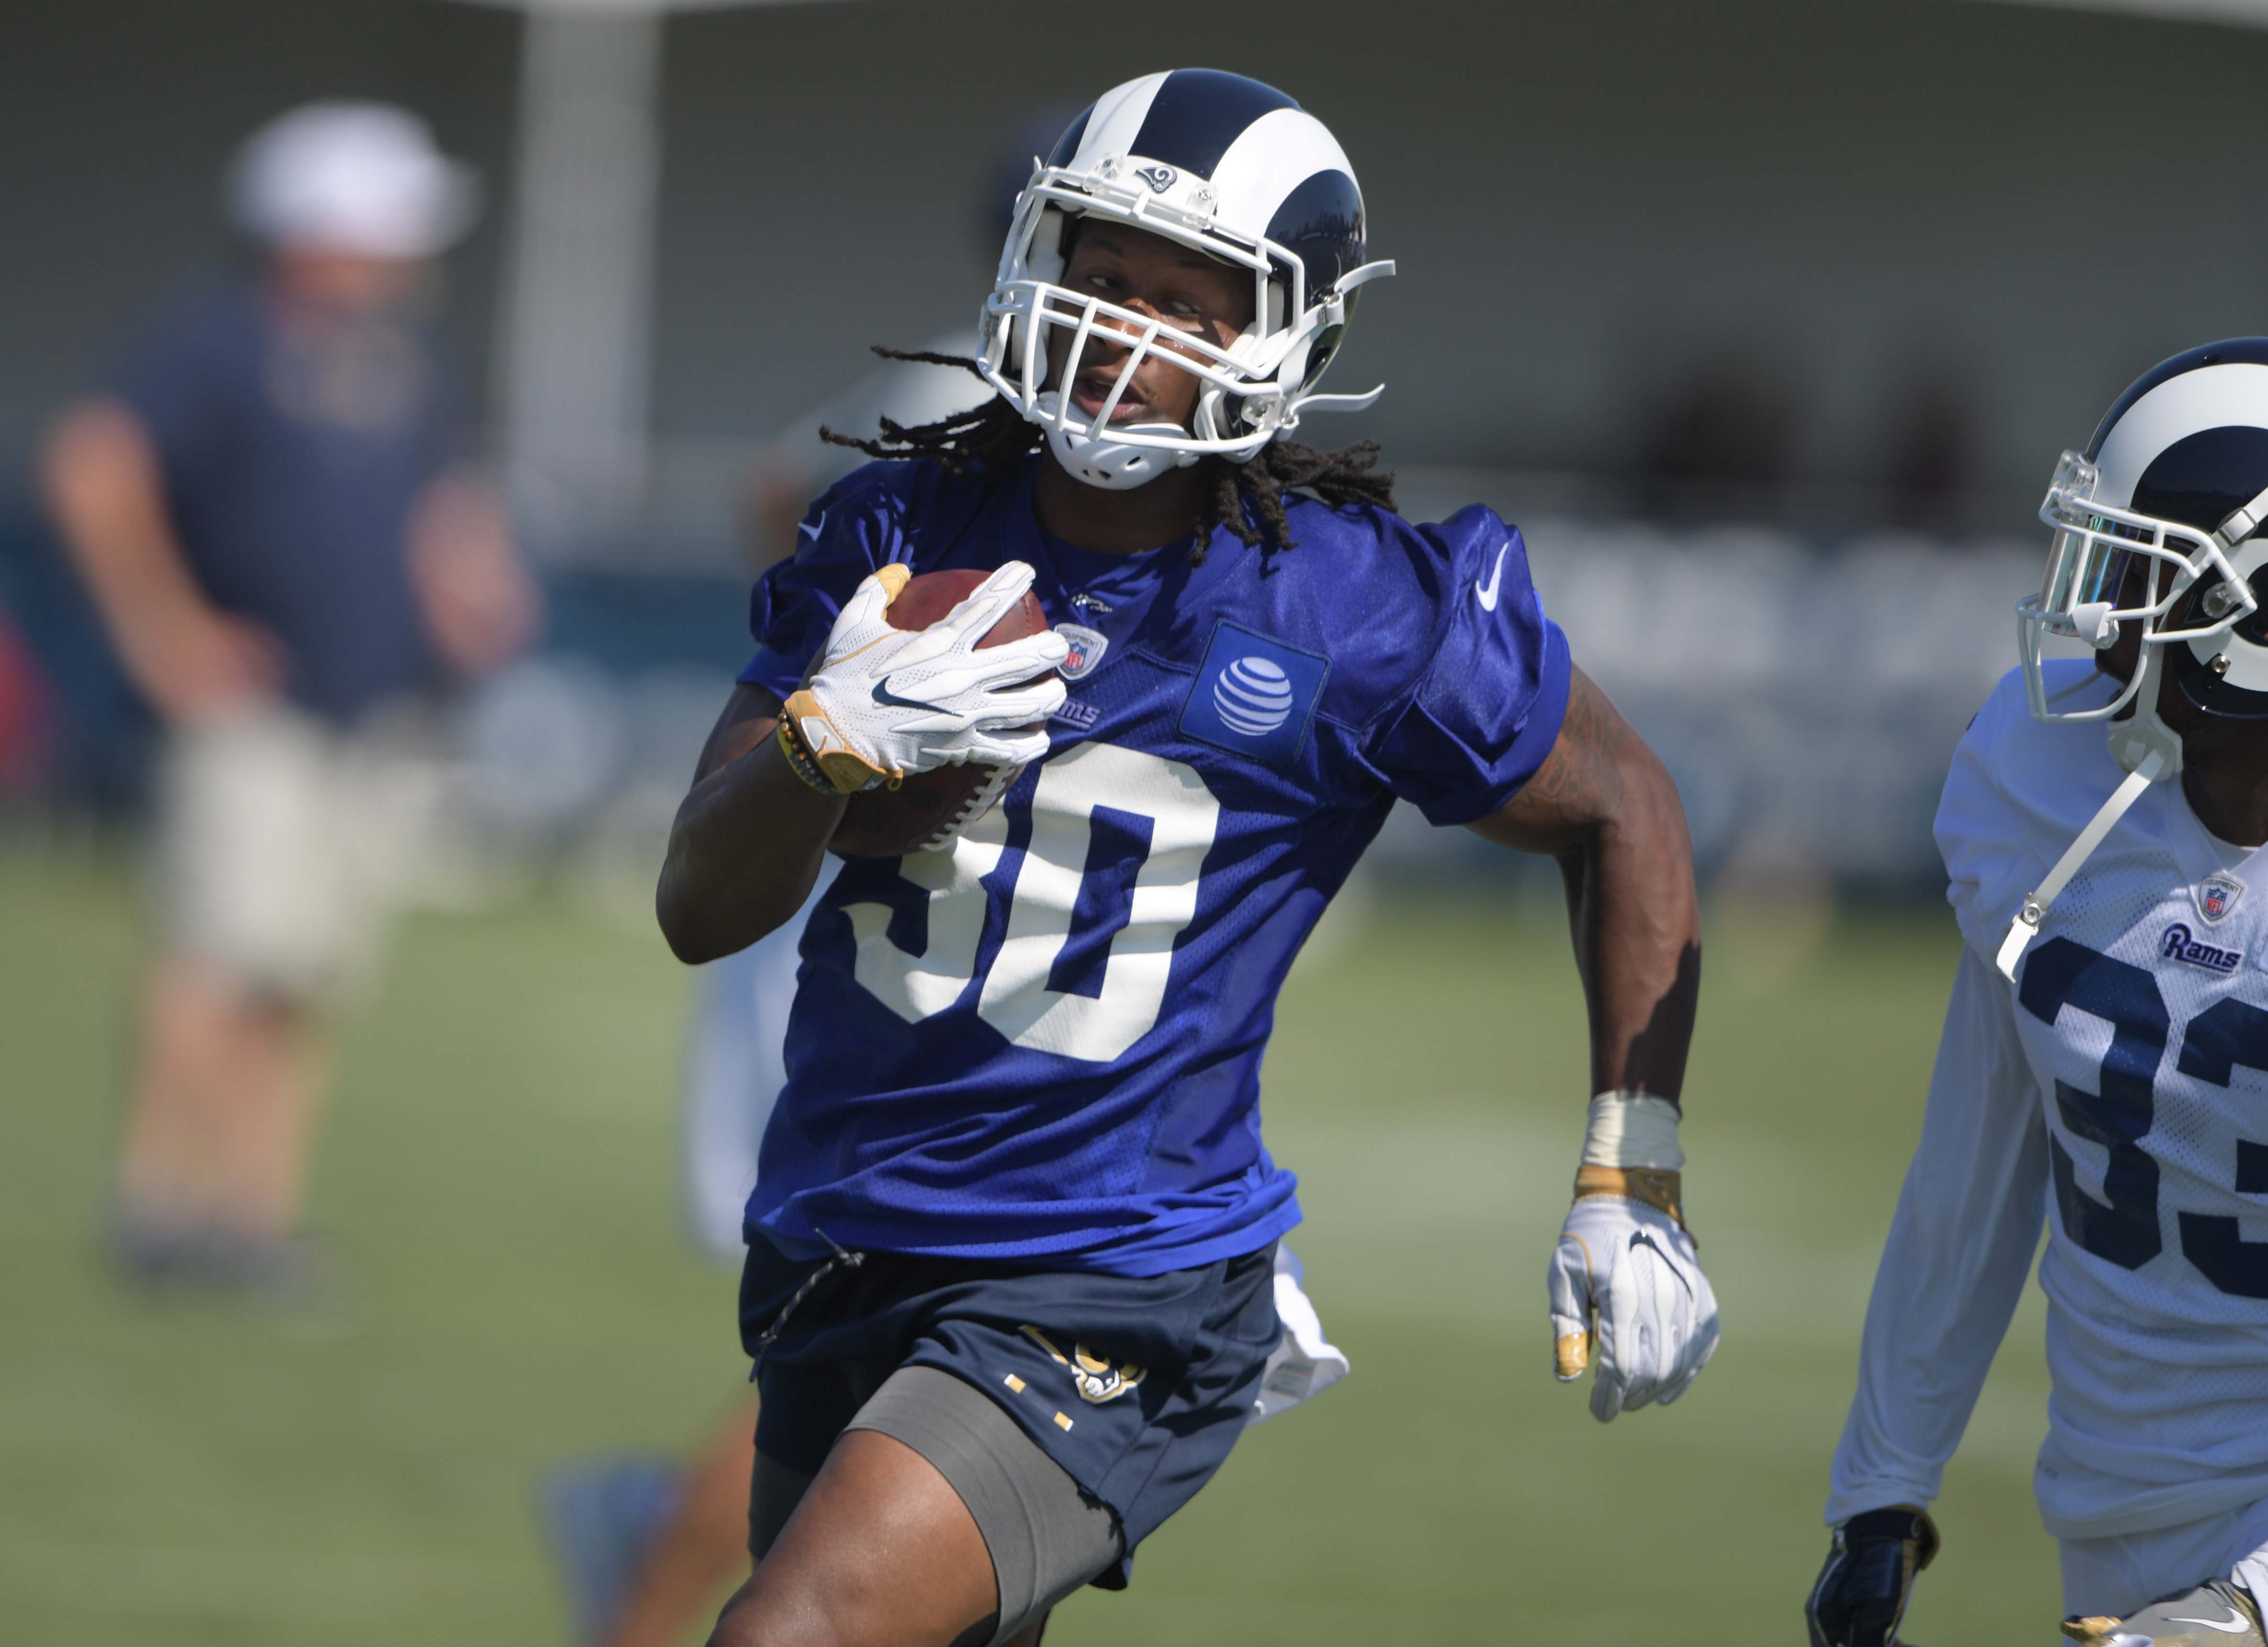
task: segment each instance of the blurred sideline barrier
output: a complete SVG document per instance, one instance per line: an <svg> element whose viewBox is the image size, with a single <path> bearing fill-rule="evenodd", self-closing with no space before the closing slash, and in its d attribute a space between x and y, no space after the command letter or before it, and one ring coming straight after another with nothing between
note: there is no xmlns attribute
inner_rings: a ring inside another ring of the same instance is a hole
<svg viewBox="0 0 2268 1647"><path fill-rule="evenodd" d="M2038 577L2040 552L2017 540L1955 543L1876 533L1820 548L1780 533L1734 527L1670 533L1641 526L1538 522L1532 531L1534 572L1546 607L1568 632L1574 653L1660 754L1678 782L1703 870L1770 875L1777 864L1872 891L1936 889L1942 879L1929 828L1948 761L1970 718L2014 659L2013 607Z"/></svg>
<svg viewBox="0 0 2268 1647"><path fill-rule="evenodd" d="M1942 883L1928 828L1948 760L1970 716L2014 658L2012 606L2036 578L2040 551L2021 537L1962 540L1889 532L1665 524L1523 511L1521 477L1414 469L1403 474L1404 512L1424 520L1481 500L1522 526L1544 607L1568 632L1577 660L1607 690L1668 764L1683 795L1705 874L1895 895L1932 895ZM614 865L626 886L649 872L707 732L747 651L747 579L715 547L705 556L640 552L549 566L550 620L544 650L480 686L456 707L452 791L468 837L499 864L565 857ZM70 812L132 812L149 729L36 519L18 512L0 529L0 610L26 641L54 710L43 805ZM1402 807L1373 857L1388 874L1500 872L1505 857L1462 831L1436 832Z"/></svg>

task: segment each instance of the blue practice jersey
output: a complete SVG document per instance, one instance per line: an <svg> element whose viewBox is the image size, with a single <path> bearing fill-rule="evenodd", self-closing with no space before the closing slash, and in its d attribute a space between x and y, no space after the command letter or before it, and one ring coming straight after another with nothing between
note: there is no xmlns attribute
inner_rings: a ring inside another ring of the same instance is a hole
<svg viewBox="0 0 2268 1647"><path fill-rule="evenodd" d="M1294 549L1263 553L1218 531L1194 567L1186 543L1130 557L1084 552L1042 532L1031 503L1037 457L1000 481L947 480L930 460L871 464L822 496L804 526L796 555L765 576L753 597L756 656L740 679L784 697L798 686L855 585L881 564L989 570L1019 558L1037 569L1034 594L1075 644L1049 753L947 850L845 863L808 923L787 1045L788 1080L764 1140L747 1229L795 1254L842 1246L1036 1262L1138 1276L1253 1251L1298 1223L1294 1179L1262 1146L1257 1080L1278 992L1299 948L1400 796L1446 826L1498 810L1541 764L1558 733L1571 673L1565 637L1540 610L1519 533L1479 506L1423 527L1381 510L1286 499Z"/></svg>

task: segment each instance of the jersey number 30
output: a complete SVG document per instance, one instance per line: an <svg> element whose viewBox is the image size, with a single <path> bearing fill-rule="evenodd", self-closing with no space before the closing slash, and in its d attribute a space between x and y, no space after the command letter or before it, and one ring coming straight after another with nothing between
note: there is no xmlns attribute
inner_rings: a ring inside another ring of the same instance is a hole
<svg viewBox="0 0 2268 1647"><path fill-rule="evenodd" d="M2086 1251L2127 1269L2138 1268L2161 1251L2158 1162L2139 1144L2155 1122L2155 1077L2169 1037L2169 1015L2154 976L2141 967L2102 955L2066 937L2042 944L2027 965L2017 996L2023 1009L2051 1026L2066 1005L2102 1020L2113 1029L2095 1093L2057 1082L2058 1112L2069 1132L2108 1151L2100 1202L2078 1187L2070 1152L2051 1134L2051 1161L2055 1196L2066 1230ZM2268 1073L2268 1012L2234 998L2222 998L2187 1024L2176 1062L2177 1071L2226 1088L2236 1066ZM2181 1212L2176 1218L2183 1256L2223 1293L2268 1299L2268 1242L2245 1242L2235 1217ZM2235 1188L2241 1194L2268 1193L2268 1146L2241 1139L2235 1143Z"/></svg>
<svg viewBox="0 0 2268 1647"><path fill-rule="evenodd" d="M1163 1004L1176 940L1196 915L1199 874L1217 833L1219 805L1193 767L1108 743L1086 743L1042 766L1030 804L1031 837L1010 889L1005 931L977 996L978 1015L1016 1046L1089 1062L1113 1062L1156 1025ZM906 1020L917 1022L955 1005L973 980L990 896L984 885L1005 856L1007 807L998 808L969 827L950 850L908 855L897 872L917 891L910 923L902 906L869 901L844 905L857 942L856 976L861 985Z"/></svg>

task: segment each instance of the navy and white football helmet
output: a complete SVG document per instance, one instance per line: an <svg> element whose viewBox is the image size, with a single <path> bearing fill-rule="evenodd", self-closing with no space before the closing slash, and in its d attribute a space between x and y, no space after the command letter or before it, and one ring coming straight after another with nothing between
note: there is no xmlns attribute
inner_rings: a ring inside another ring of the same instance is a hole
<svg viewBox="0 0 2268 1647"><path fill-rule="evenodd" d="M2019 910L1998 959L2007 976L2068 880L2147 786L2182 770L2182 739L2158 716L2161 678L2169 670L2189 702L2209 716L2268 720L2268 539L2254 535L2268 515L2268 337L2209 343L2162 362L2132 385L2105 415L2084 452L2064 452L2039 513L2053 532L2041 592L2019 603L2019 651L2031 715L2043 721L2106 721L2110 753L2128 775ZM2128 624L2137 627L2138 659L2122 689L2105 698L2094 677L2051 695L2044 671L2048 637L2075 639L2102 651L2117 644Z"/></svg>
<svg viewBox="0 0 2268 1647"><path fill-rule="evenodd" d="M1054 454L1070 473L1099 488L1130 489L1211 453L1241 463L1298 423L1303 411L1363 409L1380 394L1321 395L1315 386L1341 343L1359 287L1394 270L1390 261L1366 261L1364 203L1349 161L1329 129L1284 92L1247 77L1207 69L1148 74L1108 92L1072 122L1020 193L994 286L983 308L979 371L1005 401L1046 430ZM1101 216L1166 238L1253 274L1255 321L1229 348L1219 349L1151 318L1061 285L1069 225L1079 216ZM1072 358L1097 329L1129 346L1114 392L1091 420L1046 386L1049 329L1072 332ZM1144 360L1160 353L1204 382L1191 428L1150 423L1110 429L1108 418Z"/></svg>
<svg viewBox="0 0 2268 1647"><path fill-rule="evenodd" d="M2042 592L2019 605L2020 647L2033 715L2043 719L2109 719L2139 700L2138 715L2153 719L2160 668L2169 668L2187 697L2207 714L2268 719L2268 657L2253 580L2268 559L2268 540L2252 537L2268 511L2268 337L2211 343L2168 359L2132 385L2105 415L2084 452L2065 452L2039 513L2054 532ZM2128 623L2139 626L2142 665L2110 705L2058 710L2048 701L2041 673L2045 636L2075 637L2100 650L2114 645Z"/></svg>

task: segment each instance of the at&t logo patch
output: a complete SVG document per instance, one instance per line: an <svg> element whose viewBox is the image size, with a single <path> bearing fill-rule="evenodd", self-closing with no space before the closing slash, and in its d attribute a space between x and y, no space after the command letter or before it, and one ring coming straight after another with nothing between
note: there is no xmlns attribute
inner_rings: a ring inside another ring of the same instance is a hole
<svg viewBox="0 0 2268 1647"><path fill-rule="evenodd" d="M1298 758L1329 668L1329 660L1225 621L1217 627L1182 713L1179 729L1186 737L1272 765L1287 766Z"/></svg>
<svg viewBox="0 0 2268 1647"><path fill-rule="evenodd" d="M1259 738L1278 730L1288 717L1294 701L1285 672L1271 659L1256 655L1239 658L1216 678L1212 694L1215 707L1224 723L1235 733Z"/></svg>

